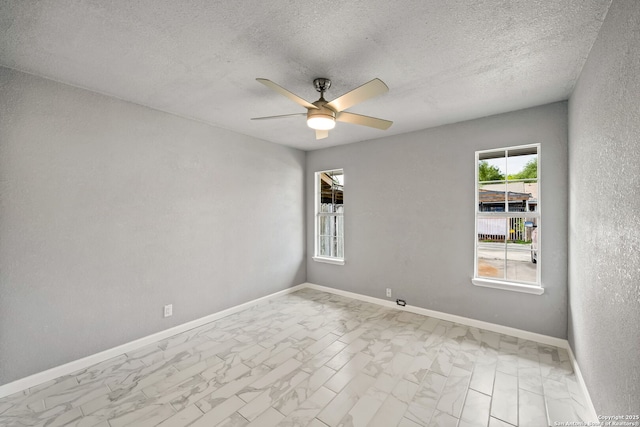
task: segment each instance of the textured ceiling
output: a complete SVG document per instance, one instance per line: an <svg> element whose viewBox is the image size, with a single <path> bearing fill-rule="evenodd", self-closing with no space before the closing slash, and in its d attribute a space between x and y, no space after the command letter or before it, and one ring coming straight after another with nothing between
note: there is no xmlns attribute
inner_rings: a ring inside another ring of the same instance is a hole
<svg viewBox="0 0 640 427"><path fill-rule="evenodd" d="M273 142L307 150L377 138L567 99L599 30L611 0L375 0L357 1L317 0L232 1L120 0L1 0L0 5L0 64L6 66L208 123ZM334 82L326 97L328 101L378 76L391 88L388 93L353 107L347 111L393 120L393 126L387 132L339 122L327 139L317 141L302 117L265 121L249 121L253 117L305 112L303 108L255 81L256 77L268 78L311 102L319 97L311 82L316 77L328 77Z"/></svg>

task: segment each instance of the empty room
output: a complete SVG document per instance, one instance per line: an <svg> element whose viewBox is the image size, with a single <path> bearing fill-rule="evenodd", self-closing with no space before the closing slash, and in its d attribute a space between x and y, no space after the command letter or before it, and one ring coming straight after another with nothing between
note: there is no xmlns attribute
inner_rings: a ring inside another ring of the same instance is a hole
<svg viewBox="0 0 640 427"><path fill-rule="evenodd" d="M337 1L1 0L0 5L0 426L310 426L451 427L640 426L640 3L636 0L477 0Z"/></svg>

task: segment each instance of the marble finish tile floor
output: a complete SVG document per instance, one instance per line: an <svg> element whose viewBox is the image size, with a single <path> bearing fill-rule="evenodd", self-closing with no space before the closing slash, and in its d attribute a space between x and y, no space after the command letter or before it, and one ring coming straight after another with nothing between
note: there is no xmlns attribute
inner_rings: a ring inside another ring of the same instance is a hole
<svg viewBox="0 0 640 427"><path fill-rule="evenodd" d="M132 426L307 426L320 427L351 426L414 427L421 426L496 427L501 426L544 427L559 421L587 421L587 407L565 350L501 334L384 307L310 289L304 289L265 302L216 321L0 400L0 426L90 426L109 427Z"/></svg>

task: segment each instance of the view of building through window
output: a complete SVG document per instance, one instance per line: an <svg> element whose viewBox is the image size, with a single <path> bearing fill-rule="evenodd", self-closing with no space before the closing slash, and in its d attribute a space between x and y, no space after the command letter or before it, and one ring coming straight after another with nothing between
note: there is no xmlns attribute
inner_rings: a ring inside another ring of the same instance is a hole
<svg viewBox="0 0 640 427"><path fill-rule="evenodd" d="M476 278L481 278L529 284L540 284L538 246L539 227L540 223L539 174L538 160L539 156L538 144L511 148L477 152L476 211Z"/></svg>
<svg viewBox="0 0 640 427"><path fill-rule="evenodd" d="M316 172L316 191L317 195L316 206L316 257L340 259L344 259L344 226L343 217L344 209L343 205L344 199L344 175L343 170L334 170L330 171Z"/></svg>

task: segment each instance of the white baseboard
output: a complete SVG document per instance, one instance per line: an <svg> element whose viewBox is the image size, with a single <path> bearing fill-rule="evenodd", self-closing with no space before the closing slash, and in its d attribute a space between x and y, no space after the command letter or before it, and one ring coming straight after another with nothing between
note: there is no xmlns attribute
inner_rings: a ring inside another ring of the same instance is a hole
<svg viewBox="0 0 640 427"><path fill-rule="evenodd" d="M153 343L230 315L270 299L302 289L307 284L301 284L218 312L159 332L77 360L52 368L0 386L0 398L14 394L62 376L68 375L96 364L121 355L127 352L131 352Z"/></svg>
<svg viewBox="0 0 640 427"><path fill-rule="evenodd" d="M500 325L451 314L408 305L403 307L396 304L395 302L332 288L308 283L304 283L306 287L351 298L391 308L410 312L449 321L483 329L494 332L514 336L520 338L529 340L548 345L564 348L568 348L568 343L566 340L549 336Z"/></svg>
<svg viewBox="0 0 640 427"><path fill-rule="evenodd" d="M304 287L339 295L391 308L410 312L453 322L494 332L508 335L544 344L566 349L568 352L573 369L579 384L586 399L591 420L584 420L586 421L598 422L598 418L587 388L578 365L577 361L567 340L491 323L465 317L412 306L399 306L395 302L323 286L310 283L303 283Z"/></svg>
<svg viewBox="0 0 640 427"><path fill-rule="evenodd" d="M241 311L264 301L305 288L309 288L387 307L423 315L512 336L562 348L567 349L577 379L587 401L588 407L592 421L598 421L597 414L591 400L589 393L574 355L567 340L557 338L509 327L418 307L410 306L398 306L395 302L310 283L305 283L238 305L224 310L118 346L32 375L0 386L0 398L19 392L65 375L68 375L125 353L131 352L153 343Z"/></svg>
<svg viewBox="0 0 640 427"><path fill-rule="evenodd" d="M587 403L590 419L591 420L584 420L587 421L597 422L599 421L597 413L593 404L585 382L580 370L577 360L570 346L567 344L567 350L569 354L571 363L573 367L576 378L581 389L585 397Z"/></svg>

